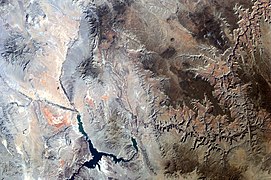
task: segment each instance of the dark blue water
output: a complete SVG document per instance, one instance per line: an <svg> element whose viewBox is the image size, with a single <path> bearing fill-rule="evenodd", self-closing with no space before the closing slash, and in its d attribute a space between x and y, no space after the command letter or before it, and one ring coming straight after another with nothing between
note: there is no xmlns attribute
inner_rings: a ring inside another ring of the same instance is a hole
<svg viewBox="0 0 271 180"><path fill-rule="evenodd" d="M79 130L83 135L86 139L90 139L89 138L86 132L84 131L83 124L81 120L81 116L79 115L77 115L78 126Z"/></svg>
<svg viewBox="0 0 271 180"><path fill-rule="evenodd" d="M138 152L138 149L136 140L132 137L131 139L134 149L135 147L136 152Z"/></svg>
<svg viewBox="0 0 271 180"><path fill-rule="evenodd" d="M78 172L74 174L73 175L71 179L72 180L73 180L75 175L78 174L79 170L84 166L90 168L95 168L96 166L97 165L100 170L99 160L100 161L102 157L103 156L111 157L115 163L124 162L128 162L132 160L137 153L138 151L137 143L135 139L132 136L131 140L134 148L135 148L136 152L130 159L126 159L122 158L123 157L118 158L115 155L102 152L99 152L93 145L87 134L84 129L83 124L81 120L81 116L79 115L77 115L78 125L79 130L83 135L86 139L88 143L91 154L93 156L91 160L84 163L81 168L79 168Z"/></svg>

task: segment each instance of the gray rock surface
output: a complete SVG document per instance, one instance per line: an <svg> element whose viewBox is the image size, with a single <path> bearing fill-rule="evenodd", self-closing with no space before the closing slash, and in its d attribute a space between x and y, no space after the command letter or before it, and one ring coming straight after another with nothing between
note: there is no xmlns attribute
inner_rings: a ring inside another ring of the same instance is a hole
<svg viewBox="0 0 271 180"><path fill-rule="evenodd" d="M212 180L233 179L270 179L270 140L271 86L270 82L271 4L270 0L231 0L227 1L217 0L54 0L1 0L0 5L0 170L0 179L121 179L208 179Z"/></svg>

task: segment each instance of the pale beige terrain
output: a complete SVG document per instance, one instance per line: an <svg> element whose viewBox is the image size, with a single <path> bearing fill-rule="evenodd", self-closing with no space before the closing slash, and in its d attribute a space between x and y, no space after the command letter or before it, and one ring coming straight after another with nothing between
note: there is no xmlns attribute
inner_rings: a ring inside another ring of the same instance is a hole
<svg viewBox="0 0 271 180"><path fill-rule="evenodd" d="M55 0L1 0L0 5L0 170L0 179L44 179L48 180L61 179L124 179L182 179L193 180L197 179L220 180L271 180L271 136L270 132L271 94L271 23L271 0L228 0Z"/></svg>

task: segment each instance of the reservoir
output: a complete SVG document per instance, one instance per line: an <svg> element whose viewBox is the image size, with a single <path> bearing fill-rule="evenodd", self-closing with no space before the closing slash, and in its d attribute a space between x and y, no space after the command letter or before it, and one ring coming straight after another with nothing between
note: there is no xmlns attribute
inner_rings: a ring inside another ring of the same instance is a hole
<svg viewBox="0 0 271 180"><path fill-rule="evenodd" d="M102 156L104 156L111 157L115 163L122 162L128 162L133 159L133 158L136 154L138 151L137 143L135 138L132 137L131 140L132 144L136 151L136 153L129 159L125 159L121 157L119 158L116 156L112 154L109 154L104 152L100 152L93 146L92 142L89 138L86 132L85 132L81 118L81 116L79 115L77 115L78 126L79 130L85 138L87 140L90 152L93 157L91 160L84 163L83 166L90 168L95 168L96 166L97 165L100 170L100 165L97 163L101 160Z"/></svg>

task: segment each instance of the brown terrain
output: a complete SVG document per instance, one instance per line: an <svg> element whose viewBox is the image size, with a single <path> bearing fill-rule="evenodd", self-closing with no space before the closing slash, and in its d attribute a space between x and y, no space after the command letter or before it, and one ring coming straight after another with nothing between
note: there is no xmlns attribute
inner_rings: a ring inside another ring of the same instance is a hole
<svg viewBox="0 0 271 180"><path fill-rule="evenodd" d="M107 0L63 0L59 1L47 0L0 0L0 151L0 179L113 179L149 179L262 180L271 180L271 49L271 0L265 0Z"/></svg>

